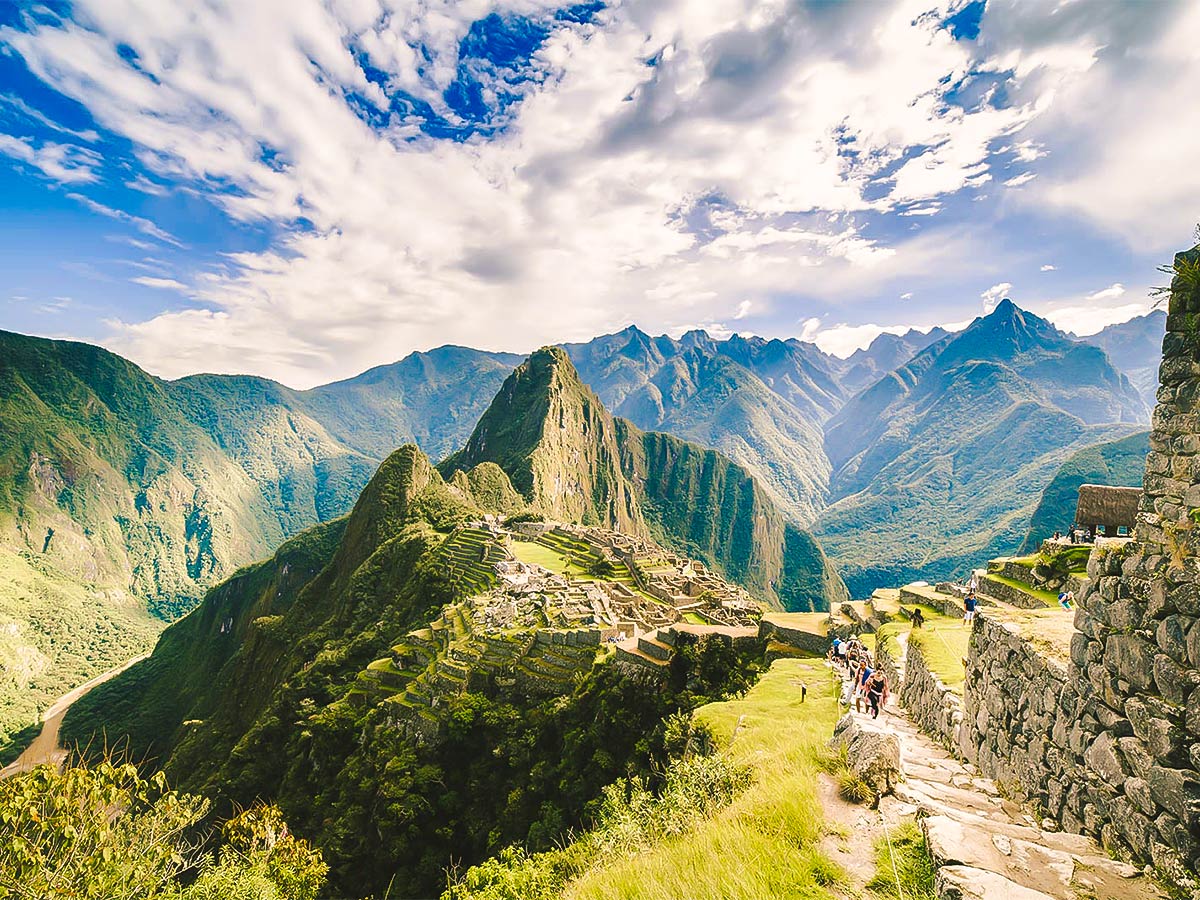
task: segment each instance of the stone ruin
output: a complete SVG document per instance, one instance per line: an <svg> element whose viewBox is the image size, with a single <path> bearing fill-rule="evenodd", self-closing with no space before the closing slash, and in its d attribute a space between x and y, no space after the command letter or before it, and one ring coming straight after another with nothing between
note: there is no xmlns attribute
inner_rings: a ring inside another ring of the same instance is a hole
<svg viewBox="0 0 1200 900"><path fill-rule="evenodd" d="M997 621L977 620L967 664L965 697L961 714L943 736L982 771L1034 803L1058 827L1097 838L1110 853L1150 866L1179 890L1199 898L1200 836L1200 288L1195 279L1178 274L1172 285L1157 400L1137 522L1133 539L1101 541L1091 554L1075 617L1068 660L1046 651L1036 635L1023 635ZM1200 260L1199 248L1176 258L1185 265Z"/></svg>

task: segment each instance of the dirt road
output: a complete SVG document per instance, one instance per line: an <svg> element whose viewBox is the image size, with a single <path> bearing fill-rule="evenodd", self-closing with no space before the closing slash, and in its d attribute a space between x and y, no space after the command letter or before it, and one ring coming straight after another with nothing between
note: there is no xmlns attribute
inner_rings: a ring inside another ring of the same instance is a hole
<svg viewBox="0 0 1200 900"><path fill-rule="evenodd" d="M0 771L0 779L44 763L61 764L67 753L59 745L59 731L66 712L72 704L92 689L119 674L138 662L148 657L148 653L137 656L81 685L59 698L42 716L43 726L37 737L14 762Z"/></svg>

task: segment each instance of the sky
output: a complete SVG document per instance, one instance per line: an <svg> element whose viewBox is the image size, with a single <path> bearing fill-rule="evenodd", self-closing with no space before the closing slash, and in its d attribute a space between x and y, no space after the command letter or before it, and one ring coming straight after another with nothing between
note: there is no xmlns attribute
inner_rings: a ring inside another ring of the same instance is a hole
<svg viewBox="0 0 1200 900"><path fill-rule="evenodd" d="M65 4L0 0L0 329L97 342L168 378L201 371L260 374L306 388L445 343L519 352L637 326L650 333L709 332L804 338L842 356L886 330L963 325L1005 297L1079 335L1146 313L1173 253L1191 246L1200 212L1199 2L1082 0L787 2L783 0L619 0L562 5L551 0L88 0Z"/></svg>

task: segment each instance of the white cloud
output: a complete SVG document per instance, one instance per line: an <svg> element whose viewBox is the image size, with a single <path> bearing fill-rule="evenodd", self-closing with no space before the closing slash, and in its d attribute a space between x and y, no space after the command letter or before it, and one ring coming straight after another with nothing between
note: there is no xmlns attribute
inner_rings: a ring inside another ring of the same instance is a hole
<svg viewBox="0 0 1200 900"><path fill-rule="evenodd" d="M87 148L48 141L37 142L33 139L0 133L0 152L11 157L31 165L53 180L66 184L78 184L94 182L99 178L95 170L100 161L99 155Z"/></svg>
<svg viewBox="0 0 1200 900"><path fill-rule="evenodd" d="M1008 179L1004 182L1005 186L1012 187L1018 187L1028 183L1037 176L1033 173L1027 171Z"/></svg>
<svg viewBox="0 0 1200 900"><path fill-rule="evenodd" d="M93 212L115 220L127 223L146 235L177 247L183 246L179 240L149 220L106 205L93 200L79 193L68 193L67 196ZM126 242L138 247L133 239L125 238Z"/></svg>
<svg viewBox="0 0 1200 900"><path fill-rule="evenodd" d="M1055 271L1057 267L1051 264L1044 264L1040 267L1040 271L1043 272Z"/></svg>
<svg viewBox="0 0 1200 900"><path fill-rule="evenodd" d="M171 290L182 292L188 290L187 286L174 279L148 276L140 276L129 279L134 283L151 288Z"/></svg>
<svg viewBox="0 0 1200 900"><path fill-rule="evenodd" d="M1115 283L1110 286L1088 295L1086 299L1092 301L1104 301L1114 299L1120 297L1126 293L1123 283Z"/></svg>
<svg viewBox="0 0 1200 900"><path fill-rule="evenodd" d="M1185 244L1200 213L1200 104L1195 103L1193 87L1200 73L1200 58L1194 37L1200 30L1200 3L1111 4L1101 10L1089 3L1030 4L1012 0L993 0L988 4L983 39L991 56L1015 63L1017 78L1010 84L1015 102L1042 102L1044 108L1023 132L1027 139L1051 147L1046 159L1041 161L1036 187L1024 193L1023 202L1038 207L1051 206L1078 215L1120 237L1142 252L1166 252Z"/></svg>
<svg viewBox="0 0 1200 900"><path fill-rule="evenodd" d="M1049 181L1042 168L1062 158L1045 116L1061 124L1066 95L1096 104L1088 78L1108 65L1101 28L1067 9L1079 32L1045 39L1007 33L1023 24L1000 0L988 4L984 45L955 40L935 22L950 0L808 6L747 0L627 0L601 11L598 26L558 26L544 43L504 133L457 142L433 140L387 103L403 92L456 124L444 94L459 72L458 49L472 22L490 13L536 15L560 5L552 0L367 0L220 2L187 7L141 0L78 0L79 24L0 33L38 76L87 107L103 127L127 138L151 177L128 182L144 192L161 183L200 191L237 219L266 225L283 235L267 251L230 254L192 292L202 307L116 324L110 345L165 375L207 369L259 372L305 386L447 341L519 350L552 340L584 339L635 319L648 328L729 319L734 297L758 312L797 292L848 305L875 291L891 296L920 271L965 269L980 257L963 251L981 240L966 229L934 231L938 212L960 191L987 183L1015 162L1038 166L1036 185L1020 195L1060 189L1062 174ZM879 213L933 218L909 238L885 238L866 224ZM74 194L86 206L161 241L178 241L145 219ZM956 103L952 94L993 77L1004 84L1007 102ZM368 80L361 59L387 75L384 84Z"/></svg>
<svg viewBox="0 0 1200 900"><path fill-rule="evenodd" d="M910 300L913 296L913 292L905 292L900 295L900 299L905 301Z"/></svg>
<svg viewBox="0 0 1200 900"><path fill-rule="evenodd" d="M1006 298L1013 287L1012 283L1006 282L1002 282L992 286L980 294L983 304L983 309L985 314L993 311L1002 299Z"/></svg>
<svg viewBox="0 0 1200 900"><path fill-rule="evenodd" d="M1133 318L1147 314L1151 310L1152 301L1133 302L1112 306L1098 306L1094 304L1061 306L1045 311L1042 315L1061 329L1082 336L1091 335L1110 325L1127 321Z"/></svg>
<svg viewBox="0 0 1200 900"><path fill-rule="evenodd" d="M748 300L742 300L739 304L737 309L733 317L736 320L740 320L746 317L751 311L753 307L752 301Z"/></svg>

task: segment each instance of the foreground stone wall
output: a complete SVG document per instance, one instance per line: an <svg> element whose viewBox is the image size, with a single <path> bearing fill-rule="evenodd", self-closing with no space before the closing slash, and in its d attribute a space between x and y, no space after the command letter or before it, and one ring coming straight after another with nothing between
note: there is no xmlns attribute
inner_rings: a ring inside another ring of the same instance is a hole
<svg viewBox="0 0 1200 900"><path fill-rule="evenodd" d="M1200 898L1196 874L1200 861L1200 279L1184 274L1173 281L1151 442L1135 541L1105 543L1094 550L1088 565L1089 585L1080 593L1069 667L1062 669L1013 632L984 619L973 634L960 751L990 776L1021 791L1066 829L1095 836L1112 852L1152 865L1172 884ZM1199 251L1181 256L1184 266L1200 258Z"/></svg>
<svg viewBox="0 0 1200 900"><path fill-rule="evenodd" d="M1074 697L1068 690L1068 666L1045 655L1012 626L984 617L975 620L967 666L962 725L958 746L960 755L1005 788L1006 792L1032 803L1041 813L1062 823L1066 830L1083 832L1084 791L1076 789L1067 805L1067 792L1077 785L1084 787L1081 752L1088 742L1082 725L1073 715Z"/></svg>

